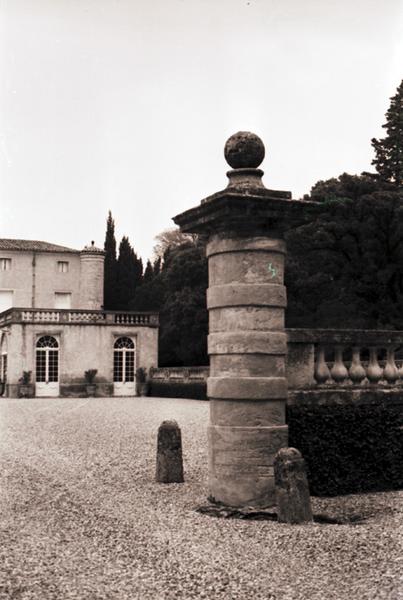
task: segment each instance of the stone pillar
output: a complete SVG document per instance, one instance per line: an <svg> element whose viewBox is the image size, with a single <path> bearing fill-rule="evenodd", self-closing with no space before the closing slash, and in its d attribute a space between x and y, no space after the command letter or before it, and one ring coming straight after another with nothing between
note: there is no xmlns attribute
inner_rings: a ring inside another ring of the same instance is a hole
<svg viewBox="0 0 403 600"><path fill-rule="evenodd" d="M105 255L104 251L96 247L92 241L91 246L86 246L80 253L81 268L80 277L80 300L78 308L85 310L101 310L103 307L104 283L104 261Z"/></svg>
<svg viewBox="0 0 403 600"><path fill-rule="evenodd" d="M163 421L158 430L157 449L156 474L156 481L162 483L180 483L184 482L183 467L181 431L177 421L171 420L169 421Z"/></svg>
<svg viewBox="0 0 403 600"><path fill-rule="evenodd" d="M208 383L211 423L209 429L209 484L211 497L229 505L262 504L270 503L274 493L273 459L277 451L288 442L287 427L285 423L285 407L287 395L285 371L286 337L284 330L284 311L286 304L286 295L283 283L285 245L283 240L258 236L238 237L235 232L229 236L213 236L206 247L209 264L209 288L208 292L210 376Z"/></svg>
<svg viewBox="0 0 403 600"><path fill-rule="evenodd" d="M288 523L301 523L310 522L313 520L305 462L300 453L296 448L281 448L275 457L274 466L274 470L276 490L276 498L278 521Z"/></svg>
<svg viewBox="0 0 403 600"><path fill-rule="evenodd" d="M207 251L209 266L209 286L208 293L210 376L208 380L208 394L210 401L209 451L209 492L211 500L232 506L269 506L275 503L273 459L280 448L288 445L288 433L285 418L287 391L285 364L287 345L284 323L286 292L283 281L286 248L283 237L286 226L296 222L302 205L307 210L312 203L291 200L291 193L267 190L261 180L263 173L258 167L264 158L265 148L260 138L248 132L240 132L228 139L225 149L226 160L233 169L227 173L229 183L226 189L202 201L200 206L173 218L184 232L195 232L208 236Z"/></svg>

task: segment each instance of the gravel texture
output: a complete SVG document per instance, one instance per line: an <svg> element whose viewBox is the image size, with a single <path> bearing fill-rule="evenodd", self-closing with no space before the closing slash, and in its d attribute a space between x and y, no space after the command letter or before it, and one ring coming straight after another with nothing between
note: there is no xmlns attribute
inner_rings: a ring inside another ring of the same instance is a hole
<svg viewBox="0 0 403 600"><path fill-rule="evenodd" d="M273 522L215 518L195 512L196 507L206 502L206 427L208 419L208 403L194 400L146 398L116 399L0 399L0 599L142 599L201 598L283 600L403 599L403 491L312 500L314 511L337 517L359 514L367 518L363 523L344 525L316 524L293 526ZM176 419L182 430L185 476L185 484L158 484L154 482L157 427L166 419Z"/></svg>

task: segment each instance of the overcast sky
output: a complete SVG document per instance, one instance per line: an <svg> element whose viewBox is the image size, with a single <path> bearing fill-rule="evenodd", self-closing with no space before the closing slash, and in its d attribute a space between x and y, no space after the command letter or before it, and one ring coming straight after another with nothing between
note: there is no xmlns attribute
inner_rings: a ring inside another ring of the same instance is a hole
<svg viewBox="0 0 403 600"><path fill-rule="evenodd" d="M107 213L110 208L116 221L118 241L125 233L143 259L151 256L155 235L173 225L171 217L198 204L204 197L225 187L227 166L223 157L224 142L237 130L250 130L260 135L266 146L265 183L268 188L290 190L296 199L308 191L317 180L372 169L371 137L383 136L384 115L403 75L403 0L0 0L1 13L0 102L1 202L0 237L43 240L79 248L93 239L103 246Z"/></svg>

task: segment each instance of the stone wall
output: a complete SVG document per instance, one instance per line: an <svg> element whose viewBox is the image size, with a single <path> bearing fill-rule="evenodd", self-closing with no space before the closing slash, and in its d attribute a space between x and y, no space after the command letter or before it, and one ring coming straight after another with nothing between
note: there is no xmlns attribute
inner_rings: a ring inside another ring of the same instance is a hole
<svg viewBox="0 0 403 600"><path fill-rule="evenodd" d="M11 269L7 271L0 271L0 290L13 290L13 307L38 308L55 308L55 293L71 293L71 309L83 309L100 310L103 305L103 291L104 257L102 252L83 251L80 256L80 252L59 252L5 251L1 250L1 258L11 258ZM59 272L59 261L68 263L67 272Z"/></svg>
<svg viewBox="0 0 403 600"><path fill-rule="evenodd" d="M39 337L46 335L54 336L59 342L59 375L61 394L63 389L68 390L69 386L80 385L84 384L84 371L91 369L97 369L97 383L113 384L113 349L114 343L118 337L127 336L135 340L136 348L136 367L144 367L148 369L158 364L158 327L140 327L115 324L109 325L92 323L86 324L38 323L14 323L9 325L10 331L8 338L8 374L7 379L9 395L15 397L18 381L24 371L32 371L35 380L35 353L36 343Z"/></svg>
<svg viewBox="0 0 403 600"><path fill-rule="evenodd" d="M71 293L71 308L80 308L80 280L81 264L79 252L75 253L59 253L23 251L5 251L1 250L1 258L11 258L11 269L7 271L0 271L0 290L13 290L13 306L20 307L30 307L51 308L55 307L55 292ZM58 261L68 262L68 272L64 273L59 272Z"/></svg>

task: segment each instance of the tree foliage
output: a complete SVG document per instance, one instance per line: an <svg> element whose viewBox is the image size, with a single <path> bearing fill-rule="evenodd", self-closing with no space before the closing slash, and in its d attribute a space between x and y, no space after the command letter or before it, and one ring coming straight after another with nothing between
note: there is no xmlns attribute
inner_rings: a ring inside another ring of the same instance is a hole
<svg viewBox="0 0 403 600"><path fill-rule="evenodd" d="M129 308L130 304L134 299L137 287L141 284L143 273L143 269L142 260L138 258L131 245L128 237L124 236L120 243L119 250L119 254L117 262L117 297L116 308L120 310L125 310Z"/></svg>
<svg viewBox="0 0 403 600"><path fill-rule="evenodd" d="M403 197L398 191L380 190L367 194L358 195L354 198L346 197L345 187L350 177L352 187L357 185L357 176L344 175L340 198L333 195L324 200L323 209L314 221L291 232L287 235L288 250L286 280L289 301L287 315L287 326L306 327L403 328ZM365 190L368 183L364 176L361 189ZM334 190L334 180L330 180L329 186Z"/></svg>
<svg viewBox="0 0 403 600"><path fill-rule="evenodd" d="M197 235L193 234L188 234L182 233L178 227L177 227L164 230L154 238L157 243L156 243L153 249L156 259L160 258L164 259L165 254L175 248L181 247L185 245L197 243Z"/></svg>
<svg viewBox="0 0 403 600"><path fill-rule="evenodd" d="M391 184L380 180L373 174L364 172L360 175L351 175L345 172L337 178L333 178L324 181L320 180L313 186L309 195L305 195L304 199L323 203L343 199L357 200L364 195L380 191L389 190L394 191L395 187Z"/></svg>
<svg viewBox="0 0 403 600"><path fill-rule="evenodd" d="M195 365L208 364L207 348L208 318L206 304L207 274L207 264L204 245L198 241L186 239L184 243L173 248L165 251L165 259L160 270L160 262L155 263L153 277L141 285L136 292L135 299L131 306L132 310L147 310L160 311L160 321L159 364L164 366Z"/></svg>
<svg viewBox="0 0 403 600"><path fill-rule="evenodd" d="M104 248L105 253L104 274L104 307L108 310L113 310L117 304L117 263L116 250L115 227L115 223L110 210L108 214Z"/></svg>
<svg viewBox="0 0 403 600"><path fill-rule="evenodd" d="M376 157L372 162L375 166L378 173L381 179L393 183L398 187L403 187L403 79L391 101L390 106L386 114L386 122L382 127L386 129L386 136L382 139L372 139L372 145L375 151Z"/></svg>
<svg viewBox="0 0 403 600"><path fill-rule="evenodd" d="M208 364L207 350L208 317L206 305L206 291L208 283L207 266L204 243L197 243L190 246L180 246L173 251L163 270L166 284L166 292L164 304L160 312L161 322L160 341L161 351L160 356L163 364L199 365Z"/></svg>

